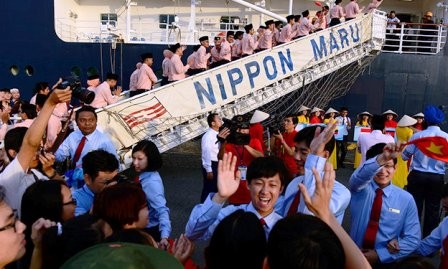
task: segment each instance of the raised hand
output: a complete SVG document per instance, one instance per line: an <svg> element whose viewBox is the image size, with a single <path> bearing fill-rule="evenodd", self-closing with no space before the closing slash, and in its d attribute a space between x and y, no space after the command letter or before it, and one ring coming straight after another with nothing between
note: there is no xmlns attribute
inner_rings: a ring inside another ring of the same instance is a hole
<svg viewBox="0 0 448 269"><path fill-rule="evenodd" d="M181 234L179 238L175 240L173 248L173 254L176 259L183 264L187 261L187 260L192 254L194 250L194 244L183 234Z"/></svg>
<svg viewBox="0 0 448 269"><path fill-rule="evenodd" d="M301 192L304 198L304 201L309 210L315 215L321 219L328 223L332 213L330 211L329 206L332 192L335 180L335 172L331 163L327 162L324 169L324 176L322 180L320 175L318 171L314 168L312 170L316 181L315 186L315 191L313 197L310 197L306 188L305 185L301 184L299 186Z"/></svg>
<svg viewBox="0 0 448 269"><path fill-rule="evenodd" d="M59 103L65 103L71 100L72 91L68 86L67 89L54 89L51 93L47 100L47 104L48 103L51 105L56 105Z"/></svg>
<svg viewBox="0 0 448 269"><path fill-rule="evenodd" d="M334 135L334 133L337 127L335 122L330 122L324 130L322 132L322 127L318 126L316 129L314 138L313 139L310 144L310 152L314 155L320 156L323 157L326 143L329 142Z"/></svg>
<svg viewBox="0 0 448 269"><path fill-rule="evenodd" d="M393 143L389 143L388 145L387 143L383 150L383 153L378 156L377 160L380 165L381 165L389 161L389 160L396 159L403 149L403 144L397 143L398 144Z"/></svg>
<svg viewBox="0 0 448 269"><path fill-rule="evenodd" d="M224 153L222 160L219 160L218 167L217 185L218 191L213 198L214 202L224 203L230 196L236 192L239 186L240 180L240 172L238 171L235 177L235 169L237 160L237 156L232 156L232 153Z"/></svg>
<svg viewBox="0 0 448 269"><path fill-rule="evenodd" d="M42 237L45 230L53 226L56 226L56 222L42 218L39 218L38 220L33 223L32 227L31 238L35 247L36 248L40 248L41 246Z"/></svg>

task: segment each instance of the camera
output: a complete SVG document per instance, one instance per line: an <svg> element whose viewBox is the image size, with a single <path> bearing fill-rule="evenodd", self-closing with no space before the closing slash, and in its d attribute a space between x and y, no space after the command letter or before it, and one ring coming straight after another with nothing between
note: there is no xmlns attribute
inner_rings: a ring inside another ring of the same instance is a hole
<svg viewBox="0 0 448 269"><path fill-rule="evenodd" d="M282 117L274 115L273 115L270 120L271 124L268 125L269 131L270 135L274 134L283 133L284 131L284 125Z"/></svg>
<svg viewBox="0 0 448 269"><path fill-rule="evenodd" d="M226 139L227 142L232 144L239 145L248 145L250 141L250 135L248 134L242 133L237 130L242 129L249 129L249 121L245 117L241 115L237 115L230 119L223 118L223 124L220 128L219 131L223 130L224 128L228 128L230 131L230 133Z"/></svg>
<svg viewBox="0 0 448 269"><path fill-rule="evenodd" d="M82 87L81 83L79 79L75 77L66 77L59 85L58 83L57 89L66 89L70 86L72 93L73 96L78 99L82 102L86 104L91 104L95 97L95 93Z"/></svg>

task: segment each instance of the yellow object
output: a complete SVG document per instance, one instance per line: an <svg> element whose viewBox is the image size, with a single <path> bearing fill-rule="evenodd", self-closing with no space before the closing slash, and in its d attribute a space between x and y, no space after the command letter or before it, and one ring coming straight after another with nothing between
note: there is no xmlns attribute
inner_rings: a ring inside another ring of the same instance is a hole
<svg viewBox="0 0 448 269"><path fill-rule="evenodd" d="M353 150L357 148L357 143L351 143L347 146L347 150Z"/></svg>
<svg viewBox="0 0 448 269"><path fill-rule="evenodd" d="M400 154L397 159L397 162L395 174L392 180L392 183L397 186L401 188L405 188L403 187L407 185L407 177L409 172L408 170L407 161L405 161L401 158ZM413 134L413 132L411 128L407 127L397 127L396 130L396 134L397 140L403 143L408 142Z"/></svg>
<svg viewBox="0 0 448 269"><path fill-rule="evenodd" d="M328 160L331 164L332 163L334 169L337 170L337 144L335 143L334 149Z"/></svg>
<svg viewBox="0 0 448 269"><path fill-rule="evenodd" d="M309 119L304 115L299 115L298 118L298 123L307 124L309 124Z"/></svg>

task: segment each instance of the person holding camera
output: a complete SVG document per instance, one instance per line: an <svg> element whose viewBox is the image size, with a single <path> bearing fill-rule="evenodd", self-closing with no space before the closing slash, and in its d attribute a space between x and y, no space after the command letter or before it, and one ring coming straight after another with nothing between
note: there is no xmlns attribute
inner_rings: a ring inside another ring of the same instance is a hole
<svg viewBox="0 0 448 269"><path fill-rule="evenodd" d="M279 130L274 130L273 135L274 139L271 140L272 145L271 146L274 155L282 159L289 172L289 177L287 178L287 182L291 181L298 173L298 167L294 157L295 156L294 143L294 138L297 133L295 128L298 123L298 118L294 115L287 115L283 121L284 132L283 133Z"/></svg>
<svg viewBox="0 0 448 269"><path fill-rule="evenodd" d="M223 119L224 123L218 134L218 139L221 143L218 159L221 160L225 153L232 153L232 155L237 157L237 164L235 172L240 171L241 175L241 179L237 191L232 195L228 199L229 204L238 205L250 203L250 193L247 187L246 176L247 168L254 159L264 156L262 146L262 142L255 138L251 138L249 132L249 120L242 115L236 115L231 120Z"/></svg>
<svg viewBox="0 0 448 269"><path fill-rule="evenodd" d="M105 81L96 87L94 91L95 93L95 97L90 106L97 108L101 108L106 106L112 104L116 103L119 99L122 90L120 86L115 89L118 79L118 75L112 73L108 73ZM112 93L113 90L113 95Z"/></svg>

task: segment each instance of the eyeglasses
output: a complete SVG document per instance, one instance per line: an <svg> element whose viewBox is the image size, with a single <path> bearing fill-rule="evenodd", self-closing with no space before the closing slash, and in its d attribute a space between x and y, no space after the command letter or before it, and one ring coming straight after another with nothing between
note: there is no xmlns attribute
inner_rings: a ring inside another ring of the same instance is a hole
<svg viewBox="0 0 448 269"><path fill-rule="evenodd" d="M72 198L72 200L68 202L64 203L63 202L63 206L70 205L75 205L76 207L77 203L77 200L74 198Z"/></svg>
<svg viewBox="0 0 448 269"><path fill-rule="evenodd" d="M16 232L16 225L18 221L17 212L17 210L13 210L13 214L14 214L12 223L9 224L0 228L0 232L11 229L14 229L14 232Z"/></svg>

